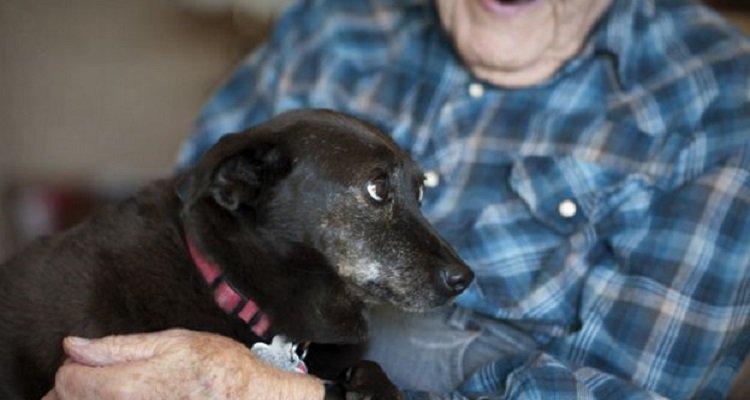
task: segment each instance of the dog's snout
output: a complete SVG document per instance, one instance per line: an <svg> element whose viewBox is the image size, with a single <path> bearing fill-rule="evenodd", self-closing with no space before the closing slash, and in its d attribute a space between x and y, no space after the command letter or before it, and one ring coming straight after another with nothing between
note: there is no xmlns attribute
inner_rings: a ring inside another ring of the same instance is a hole
<svg viewBox="0 0 750 400"><path fill-rule="evenodd" d="M449 265L438 270L438 280L440 285L453 295L457 295L463 292L470 284L473 279L473 273L466 267L462 265Z"/></svg>

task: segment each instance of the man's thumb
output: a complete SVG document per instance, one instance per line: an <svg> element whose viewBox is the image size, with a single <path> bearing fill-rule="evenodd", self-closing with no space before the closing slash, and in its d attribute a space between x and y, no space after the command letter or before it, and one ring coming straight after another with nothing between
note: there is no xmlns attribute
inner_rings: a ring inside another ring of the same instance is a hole
<svg viewBox="0 0 750 400"><path fill-rule="evenodd" d="M76 337L66 337L63 342L63 348L72 361L89 366L102 366L119 363L143 360L153 357L166 343L170 335L163 336L165 332L157 333L109 336L98 339L87 339Z"/></svg>

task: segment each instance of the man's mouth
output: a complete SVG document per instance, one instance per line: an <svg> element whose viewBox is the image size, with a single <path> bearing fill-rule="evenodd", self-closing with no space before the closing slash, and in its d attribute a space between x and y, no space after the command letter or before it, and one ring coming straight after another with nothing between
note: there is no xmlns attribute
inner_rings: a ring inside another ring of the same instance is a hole
<svg viewBox="0 0 750 400"><path fill-rule="evenodd" d="M480 0L485 9L494 14L510 15L515 14L540 1L541 0Z"/></svg>

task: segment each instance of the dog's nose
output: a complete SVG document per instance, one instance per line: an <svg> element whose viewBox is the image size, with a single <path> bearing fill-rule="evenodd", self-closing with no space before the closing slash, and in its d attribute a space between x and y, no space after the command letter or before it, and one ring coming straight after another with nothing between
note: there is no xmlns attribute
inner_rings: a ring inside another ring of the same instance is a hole
<svg viewBox="0 0 750 400"><path fill-rule="evenodd" d="M439 281L452 295L457 295L463 292L469 285L473 279L473 273L468 268L461 266L448 266L439 270Z"/></svg>

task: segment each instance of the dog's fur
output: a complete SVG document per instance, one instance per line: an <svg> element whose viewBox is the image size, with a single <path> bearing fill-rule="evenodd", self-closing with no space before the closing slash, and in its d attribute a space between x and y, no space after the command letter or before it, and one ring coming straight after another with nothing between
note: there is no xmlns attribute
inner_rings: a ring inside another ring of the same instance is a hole
<svg viewBox="0 0 750 400"><path fill-rule="evenodd" d="M171 180L155 182L126 201L106 209L67 232L38 241L0 267L0 399L39 398L51 388L55 372L63 360L61 341L67 334L88 337L155 331L176 327L222 334L251 345L259 340L243 322L219 309L185 247L188 236L205 255L222 267L239 291L252 297L271 320L272 333L281 333L296 341L314 341L307 361L312 373L329 378L355 363L368 332L363 312L366 303L388 302L405 310L424 310L446 303L466 286L473 276L466 266L420 215L418 197L423 176L413 161L387 136L365 123L328 110L288 112L244 133L228 135L208 151L195 167ZM373 187L386 196L379 202L371 195ZM366 383L367 371L356 375Z"/></svg>

